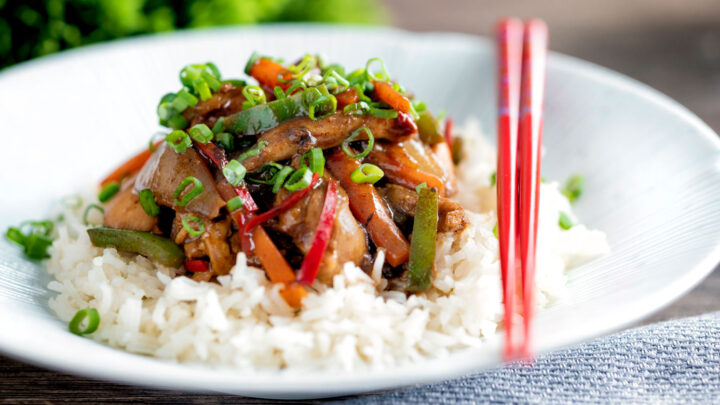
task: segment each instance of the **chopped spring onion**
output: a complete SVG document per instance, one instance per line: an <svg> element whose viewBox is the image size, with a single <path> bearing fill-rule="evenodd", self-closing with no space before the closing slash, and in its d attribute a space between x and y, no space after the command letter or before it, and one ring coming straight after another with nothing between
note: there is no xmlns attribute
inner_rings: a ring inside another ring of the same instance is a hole
<svg viewBox="0 0 720 405"><path fill-rule="evenodd" d="M227 201L226 205L229 212L235 211L235 210L240 208L244 206L243 201L241 197L237 196Z"/></svg>
<svg viewBox="0 0 720 405"><path fill-rule="evenodd" d="M109 183L102 188L98 194L98 200L103 203L109 200L116 194L120 191L120 186L118 182L113 181Z"/></svg>
<svg viewBox="0 0 720 405"><path fill-rule="evenodd" d="M230 184L234 186L238 186L242 181L246 173L246 169L241 163L236 160L231 160L223 167L222 172L224 176Z"/></svg>
<svg viewBox="0 0 720 405"><path fill-rule="evenodd" d="M369 113L371 109L370 105L364 101L360 101L360 102L348 105L344 107L343 112L350 115L363 115Z"/></svg>
<svg viewBox="0 0 720 405"><path fill-rule="evenodd" d="M274 94L276 99L282 99L287 97L287 96L280 86L276 86L273 88L273 92Z"/></svg>
<svg viewBox="0 0 720 405"><path fill-rule="evenodd" d="M222 132L215 135L215 139L217 143L221 145L224 150L228 151L232 151L234 148L234 137L230 133Z"/></svg>
<svg viewBox="0 0 720 405"><path fill-rule="evenodd" d="M242 108L246 109L256 105L266 103L266 96L264 91L259 86L253 85L248 85L243 88L242 93L246 100L242 104Z"/></svg>
<svg viewBox="0 0 720 405"><path fill-rule="evenodd" d="M188 132L192 138L196 141L200 143L205 144L209 142L213 139L213 133L207 125L201 123L195 125L188 130Z"/></svg>
<svg viewBox="0 0 720 405"><path fill-rule="evenodd" d="M178 92L173 100L168 103L175 111L180 112L184 111L186 108L195 106L198 102L198 98L185 89L183 89Z"/></svg>
<svg viewBox="0 0 720 405"><path fill-rule="evenodd" d="M257 144L250 149L244 152L236 158L237 161L242 162L248 158L253 157L259 155L261 151L268 143L267 141L259 141Z"/></svg>
<svg viewBox="0 0 720 405"><path fill-rule="evenodd" d="M564 230L568 230L574 226L574 224L572 220L566 212L560 211L559 214L558 224L560 228Z"/></svg>
<svg viewBox="0 0 720 405"><path fill-rule="evenodd" d="M175 130L167 135L165 139L169 146L173 148L178 154L182 154L192 145L192 141L186 132L182 130Z"/></svg>
<svg viewBox="0 0 720 405"><path fill-rule="evenodd" d="M319 60L315 56L310 54L306 54L298 64L288 66L288 70L293 73L293 77L297 78L301 78L311 70L317 66Z"/></svg>
<svg viewBox="0 0 720 405"><path fill-rule="evenodd" d="M201 75L202 77L205 81L210 89L214 92L218 91L220 88L222 84L217 78L210 73L206 72L208 71L204 71Z"/></svg>
<svg viewBox="0 0 720 405"><path fill-rule="evenodd" d="M167 120L166 123L168 127L177 130L185 128L188 124L184 117L180 114L177 114Z"/></svg>
<svg viewBox="0 0 720 405"><path fill-rule="evenodd" d="M368 127L364 126L357 129L348 137L343 141L341 147L344 153L351 158L355 159L359 159L363 158L369 154L374 146L374 137L372 133ZM356 155L352 155L348 148L350 143L356 140L360 135L364 131L367 135L368 141L368 145L362 152Z"/></svg>
<svg viewBox="0 0 720 405"><path fill-rule="evenodd" d="M155 196L152 190L148 189L144 189L139 192L139 200L142 207L146 213L150 216L156 216L160 214L160 209L156 202Z"/></svg>
<svg viewBox="0 0 720 405"><path fill-rule="evenodd" d="M321 178L324 174L325 158L322 149L317 147L315 147L301 156L301 165L304 165L305 160L309 161L307 165L313 173L317 173Z"/></svg>
<svg viewBox="0 0 720 405"><path fill-rule="evenodd" d="M202 78L196 78L192 83L192 87L199 96L202 101L206 100L210 98L212 94L210 87L206 80Z"/></svg>
<svg viewBox="0 0 720 405"><path fill-rule="evenodd" d="M561 193L565 195L571 203L575 202L582 194L584 190L585 181L583 175L575 174L570 176L565 184L561 190Z"/></svg>
<svg viewBox="0 0 720 405"><path fill-rule="evenodd" d="M216 134L221 133L225 131L224 121L224 117L219 117L221 118L218 118L214 125L212 129L213 134Z"/></svg>
<svg viewBox="0 0 720 405"><path fill-rule="evenodd" d="M100 322L100 317L98 311L94 308L86 308L78 311L74 316L68 325L70 332L79 336L94 333L97 329ZM81 329L81 324L86 320L86 326Z"/></svg>
<svg viewBox="0 0 720 405"><path fill-rule="evenodd" d="M420 193L420 190L423 188L427 188L427 184L426 182L422 182L422 183L416 186L415 189L417 193Z"/></svg>
<svg viewBox="0 0 720 405"><path fill-rule="evenodd" d="M273 177L273 185L272 192L276 194L280 191L280 189L285 181L285 180L293 171L292 167L288 166L285 166L277 172Z"/></svg>
<svg viewBox="0 0 720 405"><path fill-rule="evenodd" d="M174 203L179 206L182 207L186 206L189 202L200 194L204 189L202 182L198 179L192 176L189 176L184 179L176 189L174 193ZM179 198L183 192L191 182L193 186L180 200Z"/></svg>
<svg viewBox="0 0 720 405"><path fill-rule="evenodd" d="M250 72L252 68L257 62L261 57L257 52L253 52L248 60L244 69L244 72L248 75L250 75Z"/></svg>
<svg viewBox="0 0 720 405"><path fill-rule="evenodd" d="M313 172L307 167L303 166L292 174L285 184L285 188L290 191L296 191L304 188L310 185L312 181L313 176Z"/></svg>
<svg viewBox="0 0 720 405"><path fill-rule="evenodd" d="M356 169L351 173L350 177L353 182L357 184L366 183L374 184L378 181L384 176L384 172L377 166L373 164L367 163L362 164Z"/></svg>
<svg viewBox="0 0 720 405"><path fill-rule="evenodd" d="M270 162L263 165L259 170L259 174L260 178L247 178L252 182L260 184L265 184L267 185L274 184L276 174L286 166L274 162Z"/></svg>
<svg viewBox="0 0 720 405"><path fill-rule="evenodd" d="M299 90L303 91L307 89L307 85L302 81L298 80L294 80L290 82L291 84L285 92L286 96L288 96L292 95L295 91Z"/></svg>
<svg viewBox="0 0 720 405"><path fill-rule="evenodd" d="M183 217L181 221L183 226L191 236L195 237L199 236L203 234L205 230L205 226L203 221L199 218L194 216L187 216ZM191 225L191 222L195 224L196 228Z"/></svg>
<svg viewBox="0 0 720 405"><path fill-rule="evenodd" d="M369 114L379 118L393 119L398 117L398 111L397 111L393 109L383 109L374 107L370 107Z"/></svg>
<svg viewBox="0 0 720 405"><path fill-rule="evenodd" d="M493 228L493 233L496 239L498 239L499 238L498 233L498 223L496 222Z"/></svg>
<svg viewBox="0 0 720 405"><path fill-rule="evenodd" d="M496 179L497 173L495 172L493 172L490 177L490 186L492 187L496 185L497 177Z"/></svg>
<svg viewBox="0 0 720 405"><path fill-rule="evenodd" d="M375 57L377 58L372 58L367 61L365 69L365 76L368 81L390 81L390 76L386 68L384 60L381 58ZM371 72L371 67L374 62L378 63L380 67L380 71L376 73Z"/></svg>
<svg viewBox="0 0 720 405"><path fill-rule="evenodd" d="M51 234L54 226L52 221L47 220L45 221L25 221L18 227L9 227L5 235L7 239L23 247L23 251L26 256L31 259L43 259L49 257L47 250L51 245L53 241Z"/></svg>
<svg viewBox="0 0 720 405"><path fill-rule="evenodd" d="M93 210L97 210L98 211L102 214L104 214L104 209L98 205L96 204L91 204L86 207L86 208L83 215L83 222L86 226L90 225L90 224L88 220L89 213Z"/></svg>
<svg viewBox="0 0 720 405"><path fill-rule="evenodd" d="M324 95L311 102L308 106L308 115L313 121L321 119L326 117L334 113L337 109L337 100L335 96L331 95ZM316 112L320 114L316 116Z"/></svg>

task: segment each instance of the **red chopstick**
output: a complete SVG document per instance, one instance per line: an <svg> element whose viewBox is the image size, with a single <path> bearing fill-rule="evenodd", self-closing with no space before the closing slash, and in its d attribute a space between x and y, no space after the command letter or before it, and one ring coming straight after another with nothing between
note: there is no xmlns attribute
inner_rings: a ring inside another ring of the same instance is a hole
<svg viewBox="0 0 720 405"><path fill-rule="evenodd" d="M519 19L507 19L499 22L496 29L498 48L498 88L499 92L498 103L498 158L496 175L498 216L498 234L504 302L505 346L505 358L510 359L515 351L513 337L513 330L515 307L516 275L515 261L516 253L517 166L518 118L521 72L522 41L523 25Z"/></svg>
<svg viewBox="0 0 720 405"><path fill-rule="evenodd" d="M522 356L527 358L532 356L531 346L532 340L531 330L534 311L534 285L540 178L541 166L541 148L548 34L547 26L542 20L532 19L525 22L525 29L523 45L523 66L519 131L519 203L518 214L520 258L522 271L523 319L524 339L522 349Z"/></svg>
<svg viewBox="0 0 720 405"><path fill-rule="evenodd" d="M497 30L499 81L497 196L498 204L498 237L500 249L502 288L504 300L505 346L504 356L507 360L531 356L531 333L534 299L535 250L537 229L537 212L539 192L540 152L542 129L542 118L547 52L547 27L541 20L529 20L523 25L518 19L506 19L499 22ZM523 342L518 348L514 334L515 303L517 290L516 276L518 264L521 272L523 315Z"/></svg>

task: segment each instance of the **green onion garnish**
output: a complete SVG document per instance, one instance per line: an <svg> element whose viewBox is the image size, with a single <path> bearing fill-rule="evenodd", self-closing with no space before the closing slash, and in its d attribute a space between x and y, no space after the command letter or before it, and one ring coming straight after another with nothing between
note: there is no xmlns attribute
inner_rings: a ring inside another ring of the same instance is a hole
<svg viewBox="0 0 720 405"><path fill-rule="evenodd" d="M175 111L180 112L184 111L186 108L194 106L198 103L198 98L185 89L181 89L176 95L176 96L169 104Z"/></svg>
<svg viewBox="0 0 720 405"><path fill-rule="evenodd" d="M371 109L370 105L364 101L360 101L360 102L348 105L344 107L343 112L350 115L363 115L369 113Z"/></svg>
<svg viewBox="0 0 720 405"><path fill-rule="evenodd" d="M213 132L205 124L201 123L195 125L188 130L188 132L193 139L201 144L205 144L209 142L213 139Z"/></svg>
<svg viewBox="0 0 720 405"><path fill-rule="evenodd" d="M351 180L357 184L366 183L374 184L384 176L384 172L377 166L373 164L368 163L364 163L352 172L350 176Z"/></svg>
<svg viewBox="0 0 720 405"><path fill-rule="evenodd" d="M427 184L428 183L424 182L415 187L416 192L419 193L420 193L420 190L424 188L427 188Z"/></svg>
<svg viewBox="0 0 720 405"><path fill-rule="evenodd" d="M178 154L182 154L192 145L192 141L186 132L182 130L175 130L167 135L165 139L169 146L173 148Z"/></svg>
<svg viewBox="0 0 720 405"><path fill-rule="evenodd" d="M282 99L287 97L287 96L280 86L275 86L273 89L274 94L276 99Z"/></svg>
<svg viewBox="0 0 720 405"><path fill-rule="evenodd" d="M288 96L292 95L295 91L299 90L303 90L303 91L307 89L307 85L302 81L298 80L294 80L289 83L291 83L290 87L286 90L285 94Z"/></svg>
<svg viewBox="0 0 720 405"><path fill-rule="evenodd" d="M9 227L5 235L7 239L23 247L23 251L26 256L31 259L43 259L49 257L47 250L51 245L53 241L51 234L54 226L52 221L47 220L45 221L25 221L18 227Z"/></svg>
<svg viewBox="0 0 720 405"><path fill-rule="evenodd" d="M279 192L285 180L293 171L292 167L288 166L284 166L273 176L272 181L273 186L272 191L275 194Z"/></svg>
<svg viewBox="0 0 720 405"><path fill-rule="evenodd" d="M270 162L265 164L260 168L258 172L260 177L252 178L248 178L249 181L260 184L265 184L267 185L274 184L276 174L281 170L282 170L284 166L274 162Z"/></svg>
<svg viewBox="0 0 720 405"><path fill-rule="evenodd" d="M266 103L266 96L264 91L259 86L253 85L248 85L243 88L242 93L246 100L242 104L242 108L245 109L252 107L256 105Z"/></svg>
<svg viewBox="0 0 720 405"><path fill-rule="evenodd" d="M187 216L183 217L181 221L183 226L191 236L195 237L199 236L203 234L205 230L205 226L203 221L199 218L194 216ZM191 222L196 224L197 229L192 226Z"/></svg>
<svg viewBox="0 0 720 405"><path fill-rule="evenodd" d="M498 223L496 222L493 228L493 233L496 239L498 239L499 238L498 233Z"/></svg>
<svg viewBox="0 0 720 405"><path fill-rule="evenodd" d="M342 142L341 148L345 154L353 159L358 159L363 158L368 155L374 146L374 137L372 133L368 127L364 126L357 129L348 137ZM366 132L368 139L368 144L366 148L360 153L356 155L351 154L348 148L349 144L357 139L362 131Z"/></svg>
<svg viewBox="0 0 720 405"><path fill-rule="evenodd" d="M189 176L184 179L176 189L174 193L174 203L179 206L182 207L186 206L189 202L200 194L204 189L202 182L198 179L192 176ZM192 182L193 187L180 199L179 198L181 194Z"/></svg>
<svg viewBox="0 0 720 405"><path fill-rule="evenodd" d="M559 215L558 224L561 229L566 230L571 229L574 225L574 224L570 217L569 217L567 213L560 211Z"/></svg>
<svg viewBox="0 0 720 405"><path fill-rule="evenodd" d="M246 173L246 169L241 163L236 160L230 160L222 170L224 176L230 184L234 186L238 186L242 181Z"/></svg>
<svg viewBox="0 0 720 405"><path fill-rule="evenodd" d="M177 130L184 129L187 125L188 124L184 117L180 114L177 114L167 120L167 126L168 126L173 129Z"/></svg>
<svg viewBox="0 0 720 405"><path fill-rule="evenodd" d="M313 101L308 105L308 115L313 121L321 119L326 117L334 113L337 109L337 99L332 95L328 94L320 97ZM316 112L320 114L321 115L316 115Z"/></svg>
<svg viewBox="0 0 720 405"><path fill-rule="evenodd" d="M390 81L390 76L386 68L384 60L381 58L375 57L377 58L372 58L367 61L365 69L365 73L367 80L372 81ZM377 74L373 74L371 70L371 66L373 62L377 62L380 66L380 70Z"/></svg>
<svg viewBox="0 0 720 405"><path fill-rule="evenodd" d="M228 151L232 151L234 148L234 138L230 133L224 132L222 132L215 135L215 139L217 143L221 145L224 150Z"/></svg>
<svg viewBox="0 0 720 405"><path fill-rule="evenodd" d="M103 203L109 200L120 190L120 186L118 182L113 181L104 186L98 194L98 200Z"/></svg>
<svg viewBox="0 0 720 405"><path fill-rule="evenodd" d="M561 190L561 193L565 195L572 204L583 194L585 182L583 175L575 174L570 176L565 184Z"/></svg>
<svg viewBox="0 0 720 405"><path fill-rule="evenodd" d="M490 177L490 186L492 187L496 185L496 172L493 172Z"/></svg>
<svg viewBox="0 0 720 405"><path fill-rule="evenodd" d="M96 204L91 204L86 207L86 208L83 215L83 222L86 226L90 225L88 221L88 216L91 210L96 209L94 210L100 211L100 213L104 214L104 209L98 205Z"/></svg>
<svg viewBox="0 0 720 405"><path fill-rule="evenodd" d="M207 82L207 81L202 78L196 78L192 83L192 87L195 91L200 97L203 101L208 99L213 95Z"/></svg>
<svg viewBox="0 0 720 405"><path fill-rule="evenodd" d="M321 177L323 176L324 172L325 159L321 148L315 147L309 151L302 155L300 162L302 166L306 160L309 161L307 165L313 173L317 173Z"/></svg>
<svg viewBox="0 0 720 405"><path fill-rule="evenodd" d="M237 196L227 201L226 205L229 212L232 212L244 206L243 201L241 197Z"/></svg>
<svg viewBox="0 0 720 405"><path fill-rule="evenodd" d="M146 213L150 216L156 216L160 214L160 209L156 202L154 194L152 190L148 189L144 189L139 192L139 200L142 207Z"/></svg>
<svg viewBox="0 0 720 405"><path fill-rule="evenodd" d="M82 335L90 334L96 331L100 322L100 317L98 311L93 308L87 308L78 311L68 325L69 329L73 334ZM87 320L86 326L82 329L80 327L84 320Z"/></svg>
<svg viewBox="0 0 720 405"><path fill-rule="evenodd" d="M221 118L218 118L214 125L212 129L213 134L216 134L221 133L225 131L224 121L224 117L219 117Z"/></svg>
<svg viewBox="0 0 720 405"><path fill-rule="evenodd" d="M292 174L285 185L285 188L290 191L296 191L304 188L310 185L312 181L313 173L308 167L303 166Z"/></svg>
<svg viewBox="0 0 720 405"><path fill-rule="evenodd" d="M392 109L384 109L373 107L371 107L368 112L369 114L379 118L393 119L398 117L398 113L396 110Z"/></svg>
<svg viewBox="0 0 720 405"><path fill-rule="evenodd" d="M242 162L248 158L253 157L259 155L261 151L268 143L267 141L259 141L256 145L244 152L236 158L237 161Z"/></svg>
<svg viewBox="0 0 720 405"><path fill-rule="evenodd" d="M222 84L215 76L207 71L203 71L201 75L202 79L206 82L211 91L216 92L219 90Z"/></svg>
<svg viewBox="0 0 720 405"><path fill-rule="evenodd" d="M250 75L250 72L252 68L257 62L261 57L258 53L254 51L251 55L246 64L244 71L247 75Z"/></svg>

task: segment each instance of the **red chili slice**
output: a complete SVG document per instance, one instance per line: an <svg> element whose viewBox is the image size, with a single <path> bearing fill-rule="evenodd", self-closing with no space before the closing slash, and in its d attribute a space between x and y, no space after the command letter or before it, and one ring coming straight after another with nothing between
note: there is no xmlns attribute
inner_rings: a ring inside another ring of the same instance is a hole
<svg viewBox="0 0 720 405"><path fill-rule="evenodd" d="M324 203L314 238L310 248L304 259L298 274L298 282L308 285L312 284L316 277L324 254L329 242L334 222L337 202L337 186L335 180L331 180L328 185Z"/></svg>
<svg viewBox="0 0 720 405"><path fill-rule="evenodd" d="M207 272L209 269L209 264L207 261L199 259L192 260L186 260L184 264L185 265L185 269L189 271L194 273Z"/></svg>
<svg viewBox="0 0 720 405"><path fill-rule="evenodd" d="M445 131L445 135L444 133L446 143L449 147L452 146L452 142L453 140L452 136L453 124L453 119L448 117L446 120Z"/></svg>

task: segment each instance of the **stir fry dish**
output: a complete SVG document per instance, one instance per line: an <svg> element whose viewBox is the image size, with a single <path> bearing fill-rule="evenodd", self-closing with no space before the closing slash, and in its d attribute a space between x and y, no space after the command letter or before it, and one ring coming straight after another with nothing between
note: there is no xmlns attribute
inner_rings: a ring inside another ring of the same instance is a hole
<svg viewBox="0 0 720 405"><path fill-rule="evenodd" d="M381 58L370 59L365 67L351 71L309 53L292 65L271 57L254 54L245 67L248 80L224 79L213 63L187 65L180 71L181 90L162 96L157 109L160 124L169 128L163 139L151 139L148 149L127 161L103 180L99 198L104 205L104 226L87 229L93 245L139 254L168 267L183 267L195 281L210 281L229 272L238 258L264 270L269 281L286 285L280 292L287 303L296 308L315 282L330 284L348 261L369 272L380 249L384 255L383 275L393 281L393 287L412 295L429 289L433 276L437 233L461 232L469 222L462 205L448 198L457 192L450 120L443 132L437 118L414 96L391 78Z"/></svg>

